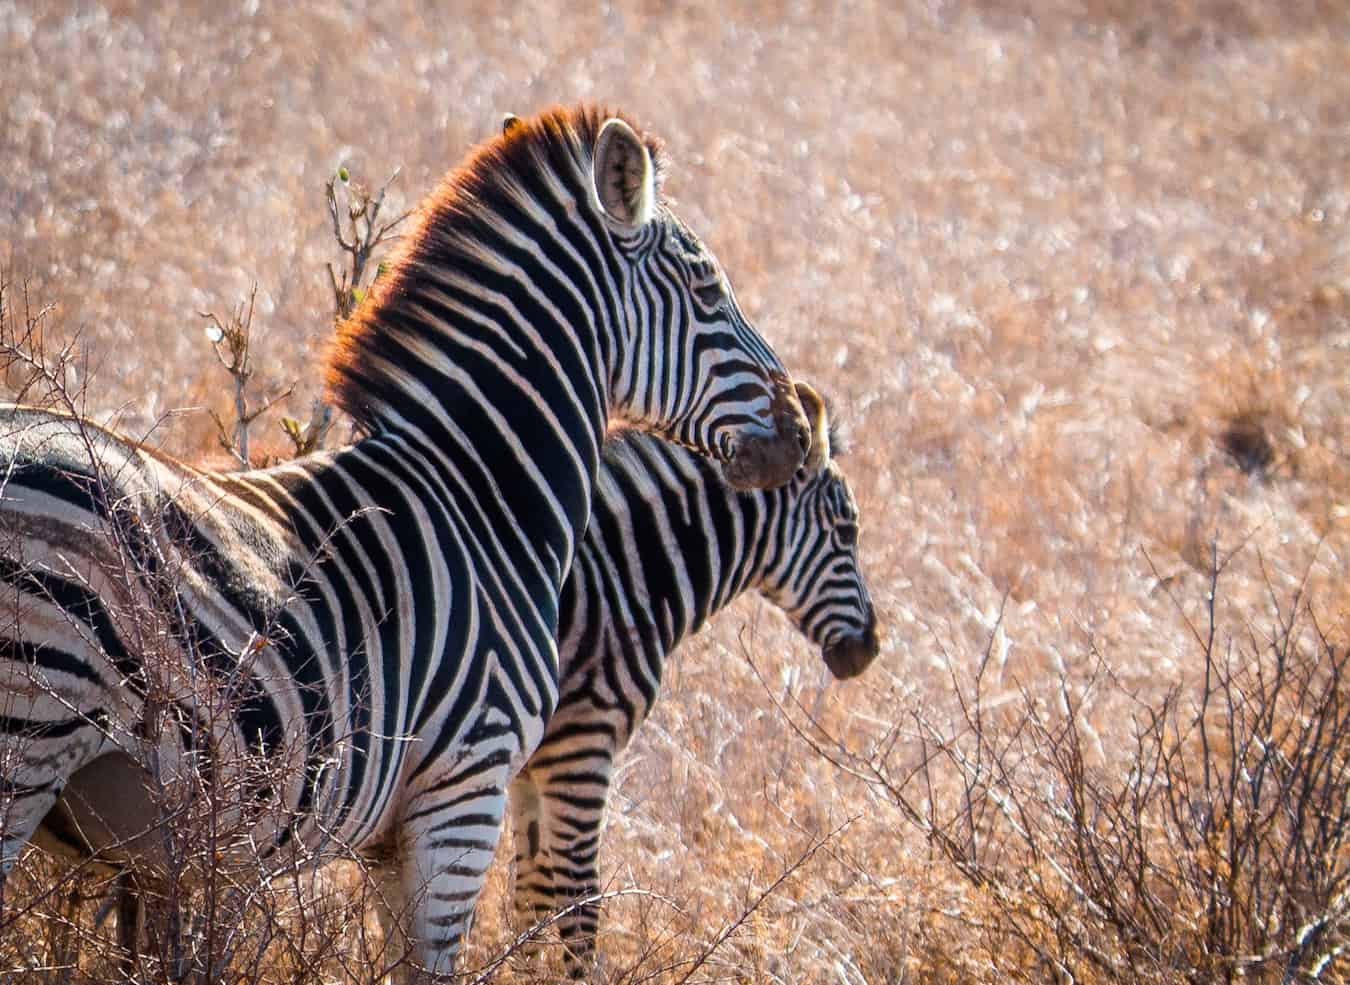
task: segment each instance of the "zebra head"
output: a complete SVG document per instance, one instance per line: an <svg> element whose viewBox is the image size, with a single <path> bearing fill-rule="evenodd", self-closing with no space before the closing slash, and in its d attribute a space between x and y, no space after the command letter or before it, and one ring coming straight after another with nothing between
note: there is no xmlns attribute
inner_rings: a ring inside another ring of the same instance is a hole
<svg viewBox="0 0 1350 985"><path fill-rule="evenodd" d="M599 212L623 272L621 335L627 343L610 370L613 385L611 415L656 432L719 461L728 484L743 489L779 487L793 475L809 451L810 429L791 381L775 353L741 311L728 280L715 256L683 223L660 196L662 164L658 145L639 136L622 118L610 117L599 125L592 156L593 206Z"/></svg>
<svg viewBox="0 0 1350 985"><path fill-rule="evenodd" d="M507 118L501 134L476 148L418 209L416 219L358 311L338 328L327 376L332 399L370 433L411 429L410 416L448 415L454 434L467 433L475 409L491 402L501 413L500 421L469 438L450 437L465 447L498 443L501 432L537 450L515 456L568 464L598 455L607 423L626 422L667 437L721 463L727 482L742 489L778 488L792 476L808 452L810 431L789 376L775 353L741 312L715 258L678 219L660 195L662 162L659 147L617 116L586 107L549 110L529 119ZM424 433L444 431L440 419L414 425Z"/></svg>
<svg viewBox="0 0 1350 985"><path fill-rule="evenodd" d="M821 646L824 661L837 679L859 676L879 653L880 643L878 621L858 558L859 511L844 474L830 452L840 452L838 436L832 436L824 401L807 385L799 382L796 387L813 429L812 453L791 482L778 492L784 502L783 521L777 534L776 557L761 583L760 591L783 609L809 639Z"/></svg>

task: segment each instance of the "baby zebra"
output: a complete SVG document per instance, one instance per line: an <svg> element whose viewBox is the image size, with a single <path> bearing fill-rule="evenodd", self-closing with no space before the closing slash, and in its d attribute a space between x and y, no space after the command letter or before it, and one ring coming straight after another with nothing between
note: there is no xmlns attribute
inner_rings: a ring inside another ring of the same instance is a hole
<svg viewBox="0 0 1350 985"><path fill-rule="evenodd" d="M830 438L822 401L810 387L797 383L798 396L814 428L811 456L789 485L769 492L737 493L721 482L716 468L678 445L625 431L607 440L590 524L561 597L559 648L562 696L542 742L509 789L516 844L515 908L521 929L575 901L598 894L598 856L603 816L614 764L656 699L666 655L742 592L755 588L783 609L809 639L821 646L826 664L837 678L852 678L866 669L879 650L877 618L857 560L858 510L843 474L830 457ZM588 902L558 920L570 973L582 976L592 962L600 906Z"/></svg>

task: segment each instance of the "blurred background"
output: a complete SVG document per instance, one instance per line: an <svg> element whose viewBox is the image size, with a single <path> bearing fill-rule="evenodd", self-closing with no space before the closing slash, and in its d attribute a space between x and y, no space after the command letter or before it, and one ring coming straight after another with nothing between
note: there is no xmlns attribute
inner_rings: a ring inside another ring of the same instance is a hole
<svg viewBox="0 0 1350 985"><path fill-rule="evenodd" d="M308 416L334 314L325 263L339 263L323 189L339 168L375 188L397 170L388 209L410 209L502 116L585 99L621 107L668 147L667 195L722 260L741 302L796 374L831 393L854 445L844 461L863 511L862 554L889 631L880 661L860 682L831 684L818 657L766 603L747 598L681 652L668 691L621 770L604 852L612 888L639 887L673 902L619 899L608 909L608 974L699 952L818 837L853 819L739 926L697 974L737 981L1089 980L1111 961L1064 972L1048 896L1025 903L1026 925L1004 937L1012 871L1046 864L998 834L997 813L966 824L967 855L1006 874L983 886L945 856L933 831L969 805L966 773L931 757L971 733L971 694L999 715L1070 725L1103 783L1131 775L1141 712L1197 684L1215 653L1257 667L1273 641L1314 625L1310 653L1344 652L1350 527L1350 192L1350 9L1316 0L985 0L978 2L499 4L464 2L89 4L4 2L0 19L0 260L65 333L79 333L91 412L188 459L226 464L210 413L229 415L231 385L214 358L199 311L230 312L257 287L253 350L258 394L296 391L252 429L258 459L287 450L279 415ZM471 956L486 957L506 936L505 865L484 903ZM813 717L855 769L829 762L799 734ZM930 787L912 794L927 827L905 807L902 778L928 762ZM1338 840L1322 862L1341 873L1346 859ZM1180 723L1205 716L1181 698ZM1184 910L1186 893L1156 896Z"/></svg>

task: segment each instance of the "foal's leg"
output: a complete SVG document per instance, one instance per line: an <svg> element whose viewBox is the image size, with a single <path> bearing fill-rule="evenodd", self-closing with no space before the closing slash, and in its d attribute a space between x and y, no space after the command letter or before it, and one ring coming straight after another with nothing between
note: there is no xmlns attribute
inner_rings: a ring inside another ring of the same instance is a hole
<svg viewBox="0 0 1350 985"><path fill-rule="evenodd" d="M583 977L595 962L595 941L600 919L600 904L592 899L600 893L598 860L605 810L612 774L613 760L607 751L592 750L587 756L569 759L532 772L532 780L537 786L540 855L547 860L548 882L552 897L547 900L549 910L568 909L558 920L558 929L564 943L566 968L572 977Z"/></svg>
<svg viewBox="0 0 1350 985"><path fill-rule="evenodd" d="M529 771L525 769L511 782L509 796L515 847L515 869L513 891L513 906L517 932L524 934L554 911L553 867L543 845L545 820L542 816L539 790ZM526 945L527 952L536 951L537 943Z"/></svg>

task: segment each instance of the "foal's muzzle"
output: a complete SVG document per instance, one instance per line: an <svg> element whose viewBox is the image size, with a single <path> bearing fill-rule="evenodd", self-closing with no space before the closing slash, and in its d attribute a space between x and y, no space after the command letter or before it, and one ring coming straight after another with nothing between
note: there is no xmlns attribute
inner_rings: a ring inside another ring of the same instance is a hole
<svg viewBox="0 0 1350 985"><path fill-rule="evenodd" d="M859 634L842 637L824 647L822 652L825 663L837 680L850 679L862 673L879 654L880 640L876 615L872 612L867 625Z"/></svg>

